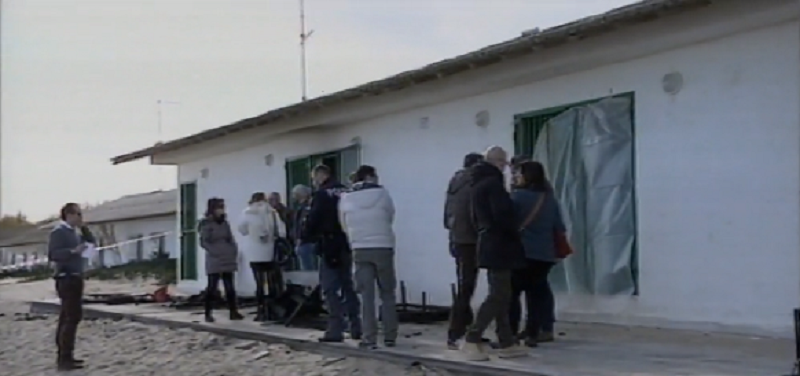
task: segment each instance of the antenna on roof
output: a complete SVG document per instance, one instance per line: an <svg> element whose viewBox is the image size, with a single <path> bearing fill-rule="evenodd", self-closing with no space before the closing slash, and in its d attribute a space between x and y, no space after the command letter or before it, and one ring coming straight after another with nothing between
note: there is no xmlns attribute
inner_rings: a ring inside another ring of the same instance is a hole
<svg viewBox="0 0 800 376"><path fill-rule="evenodd" d="M160 99L156 100L157 108L157 137L158 137L156 145L163 143L163 136L162 132L163 128L163 106L168 105L180 105L180 102ZM164 189L165 177L164 175L165 171L163 166L158 166L159 178L159 189L162 190Z"/></svg>
<svg viewBox="0 0 800 376"><path fill-rule="evenodd" d="M307 31L305 21L305 11L304 0L299 0L300 14L300 36L301 70L301 83L302 101L307 101L307 74L306 51L306 43L313 33L313 30Z"/></svg>

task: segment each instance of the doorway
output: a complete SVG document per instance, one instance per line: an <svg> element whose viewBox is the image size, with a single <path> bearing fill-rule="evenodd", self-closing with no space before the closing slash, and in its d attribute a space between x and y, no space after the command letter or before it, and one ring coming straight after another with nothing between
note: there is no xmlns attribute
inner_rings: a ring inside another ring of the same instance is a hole
<svg viewBox="0 0 800 376"><path fill-rule="evenodd" d="M553 188L553 195L558 199L570 241L576 253L556 266L550 276L553 289L571 293L593 295L639 295L639 278L634 163L634 95L630 93L527 113L516 116L515 131L516 154L528 156L544 165Z"/></svg>
<svg viewBox="0 0 800 376"><path fill-rule="evenodd" d="M291 191L293 187L299 184L312 187L311 176L311 171L314 166L321 164L328 166L331 170L333 176L337 178L341 183L347 184L349 175L357 169L360 164L360 145L354 145L349 147L325 153L303 156L287 160L285 165L286 173L286 197L291 197Z"/></svg>

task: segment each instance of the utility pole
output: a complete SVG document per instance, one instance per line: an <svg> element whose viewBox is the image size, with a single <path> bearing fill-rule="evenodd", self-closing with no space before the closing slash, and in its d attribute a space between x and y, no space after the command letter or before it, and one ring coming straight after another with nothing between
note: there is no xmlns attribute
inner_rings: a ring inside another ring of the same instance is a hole
<svg viewBox="0 0 800 376"><path fill-rule="evenodd" d="M157 106L157 142L163 142L163 106L168 105L180 105L180 102L167 100L158 99L156 102ZM159 180L159 190L165 190L165 168L162 166L158 166Z"/></svg>
<svg viewBox="0 0 800 376"><path fill-rule="evenodd" d="M307 40L310 38L314 31L313 30L307 31L306 29L304 0L299 0L300 12L300 36L301 70L301 85L302 101L307 101L307 92L308 88L307 79L306 44Z"/></svg>
<svg viewBox="0 0 800 376"><path fill-rule="evenodd" d="M163 127L163 105L180 105L180 102L159 99L155 102L157 102L157 134L159 142L163 141L163 133L162 135Z"/></svg>

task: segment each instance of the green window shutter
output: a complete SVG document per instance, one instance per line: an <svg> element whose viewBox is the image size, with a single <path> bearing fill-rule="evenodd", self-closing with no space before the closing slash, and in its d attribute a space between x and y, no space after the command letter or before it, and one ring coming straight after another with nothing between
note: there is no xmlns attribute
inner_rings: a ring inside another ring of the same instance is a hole
<svg viewBox="0 0 800 376"><path fill-rule="evenodd" d="M180 223L181 231L180 235L181 251L181 255L179 275L181 280L198 280L198 245L197 222L198 217L197 204L197 183L193 183L180 184Z"/></svg>
<svg viewBox="0 0 800 376"><path fill-rule="evenodd" d="M294 186L301 184L308 186L311 186L310 178L311 164L311 157L304 157L286 162L285 167L286 171L287 193L287 200L290 200L291 196L291 191Z"/></svg>

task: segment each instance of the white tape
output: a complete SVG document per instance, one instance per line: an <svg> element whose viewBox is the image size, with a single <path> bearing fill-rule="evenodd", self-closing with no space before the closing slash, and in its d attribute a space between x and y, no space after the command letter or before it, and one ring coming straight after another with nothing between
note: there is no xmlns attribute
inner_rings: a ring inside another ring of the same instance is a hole
<svg viewBox="0 0 800 376"><path fill-rule="evenodd" d="M117 248L122 245L131 244L146 240L163 237L167 235L174 233L172 232L163 232L144 237L141 237L125 241L119 242L109 245L95 248L96 251L113 248Z"/></svg>

